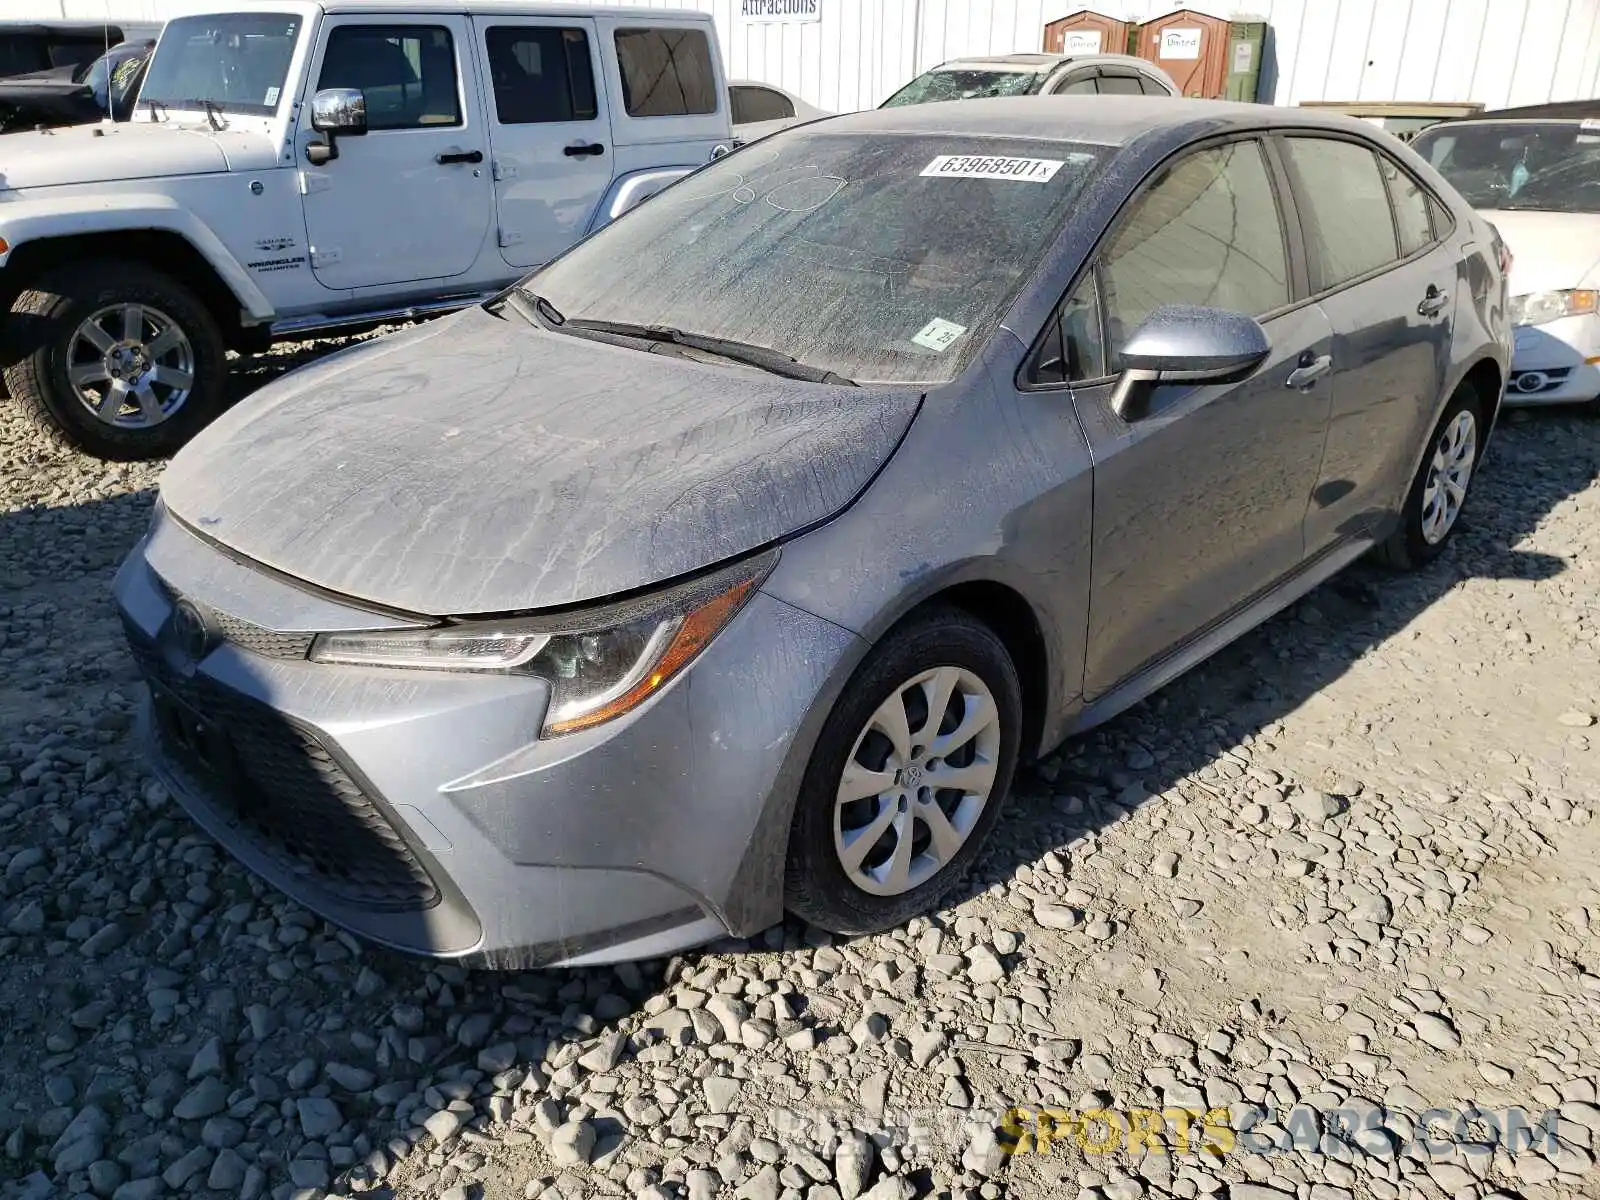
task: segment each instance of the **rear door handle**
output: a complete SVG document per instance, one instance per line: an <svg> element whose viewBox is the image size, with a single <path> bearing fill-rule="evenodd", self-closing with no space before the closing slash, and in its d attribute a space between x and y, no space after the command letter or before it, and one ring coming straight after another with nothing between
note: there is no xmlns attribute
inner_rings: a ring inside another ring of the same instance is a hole
<svg viewBox="0 0 1600 1200"><path fill-rule="evenodd" d="M1300 364L1286 379L1285 386L1294 389L1304 391L1310 390L1317 380L1331 371L1333 366L1333 358L1329 355L1314 357L1308 352L1301 356Z"/></svg>
<svg viewBox="0 0 1600 1200"><path fill-rule="evenodd" d="M473 164L482 163L484 156L481 150L473 150L471 151L456 151L439 153L436 157L436 161L440 164L469 163Z"/></svg>
<svg viewBox="0 0 1600 1200"><path fill-rule="evenodd" d="M581 157L593 155L603 155L606 147L599 143L575 143L565 147L563 151L565 155L573 157Z"/></svg>
<svg viewBox="0 0 1600 1200"><path fill-rule="evenodd" d="M1427 317L1437 316L1444 308L1450 299L1448 293L1443 292L1434 285L1430 285L1423 300L1419 304L1417 310L1420 315Z"/></svg>

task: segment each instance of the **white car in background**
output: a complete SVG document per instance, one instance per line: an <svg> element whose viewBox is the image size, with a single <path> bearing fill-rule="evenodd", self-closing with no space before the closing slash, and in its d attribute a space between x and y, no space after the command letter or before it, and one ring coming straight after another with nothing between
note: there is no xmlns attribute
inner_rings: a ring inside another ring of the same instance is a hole
<svg viewBox="0 0 1600 1200"><path fill-rule="evenodd" d="M774 85L750 80L732 80L728 85L734 137L742 142L750 142L792 125L834 114L811 105L792 93Z"/></svg>
<svg viewBox="0 0 1600 1200"><path fill-rule="evenodd" d="M1500 231L1514 258L1510 274L1510 314L1515 330L1515 350L1505 401L1506 405L1588 404L1600 400L1600 101L1586 100L1487 112L1469 118L1444 122L1417 133L1411 148L1430 162Z"/></svg>
<svg viewBox="0 0 1600 1200"><path fill-rule="evenodd" d="M1181 92L1169 75L1150 61L1126 54L1088 54L1072 55L1030 52L952 59L922 73L892 95L880 107L892 107L949 100L1024 95L1083 94L1181 96Z"/></svg>

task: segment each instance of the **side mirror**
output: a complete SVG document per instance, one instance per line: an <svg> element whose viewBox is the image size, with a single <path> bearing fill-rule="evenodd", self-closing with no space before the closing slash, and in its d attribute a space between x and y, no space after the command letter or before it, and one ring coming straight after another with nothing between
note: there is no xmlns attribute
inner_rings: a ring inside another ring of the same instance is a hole
<svg viewBox="0 0 1600 1200"><path fill-rule="evenodd" d="M1251 376L1271 352L1266 333L1254 318L1233 311L1199 306L1169 305L1154 310L1128 340L1121 353L1122 370L1110 401L1115 411L1126 420L1155 385L1165 383L1229 383Z"/></svg>
<svg viewBox="0 0 1600 1200"><path fill-rule="evenodd" d="M311 127L326 136L326 143L313 144L307 147L307 158L315 165L321 165L338 157L336 138L340 136L362 136L368 132L365 98L362 90L353 88L334 88L317 91L311 103Z"/></svg>

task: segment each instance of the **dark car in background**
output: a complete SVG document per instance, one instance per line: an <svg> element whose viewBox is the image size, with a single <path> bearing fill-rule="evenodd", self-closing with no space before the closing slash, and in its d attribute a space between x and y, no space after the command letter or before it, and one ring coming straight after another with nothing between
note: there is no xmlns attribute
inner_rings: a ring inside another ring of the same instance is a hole
<svg viewBox="0 0 1600 1200"><path fill-rule="evenodd" d="M62 68L77 69L86 68L110 47L133 37L143 37L154 32L142 28L128 29L121 25L87 21L25 22L0 21L0 79Z"/></svg>
<svg viewBox="0 0 1600 1200"><path fill-rule="evenodd" d="M60 67L0 80L0 134L20 129L48 128L91 123L107 117L120 122L129 119L154 46L155 39L119 43L84 67Z"/></svg>

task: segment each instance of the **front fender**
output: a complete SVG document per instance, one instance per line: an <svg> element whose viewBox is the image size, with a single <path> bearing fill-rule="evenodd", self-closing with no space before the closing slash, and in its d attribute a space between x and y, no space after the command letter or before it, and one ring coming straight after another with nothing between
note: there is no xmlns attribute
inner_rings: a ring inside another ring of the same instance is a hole
<svg viewBox="0 0 1600 1200"><path fill-rule="evenodd" d="M140 230L157 230L182 236L204 259L238 300L246 325L268 324L275 318L275 308L213 230L195 214L167 195L134 193L26 199L0 203L0 269L4 268L20 247L41 241Z"/></svg>

